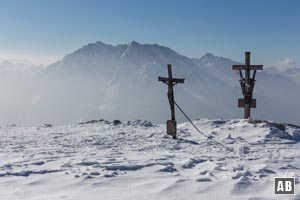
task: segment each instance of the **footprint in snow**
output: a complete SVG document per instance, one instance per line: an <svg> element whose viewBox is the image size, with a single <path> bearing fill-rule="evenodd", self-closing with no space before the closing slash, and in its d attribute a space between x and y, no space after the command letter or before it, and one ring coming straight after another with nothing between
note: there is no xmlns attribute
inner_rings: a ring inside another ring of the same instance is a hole
<svg viewBox="0 0 300 200"><path fill-rule="evenodd" d="M243 155L244 154L249 154L250 152L250 148L246 146L242 146L238 148L238 150L239 154Z"/></svg>
<svg viewBox="0 0 300 200"><path fill-rule="evenodd" d="M101 175L100 174L99 172L91 172L90 175L97 176Z"/></svg>
<svg viewBox="0 0 300 200"><path fill-rule="evenodd" d="M107 178L116 177L118 174L118 172L111 172L113 173L108 173L103 175L103 177Z"/></svg>
<svg viewBox="0 0 300 200"><path fill-rule="evenodd" d="M212 180L211 179L207 177L202 177L204 178L197 178L196 181L199 182L211 182Z"/></svg>
<svg viewBox="0 0 300 200"><path fill-rule="evenodd" d="M172 166L167 166L163 168L158 170L158 172L175 172L178 170Z"/></svg>
<svg viewBox="0 0 300 200"><path fill-rule="evenodd" d="M286 165L282 167L278 168L281 169L293 169L300 170L299 168L289 164L287 165Z"/></svg>
<svg viewBox="0 0 300 200"><path fill-rule="evenodd" d="M231 191L232 194L243 194L246 190L250 188L252 184L251 181L245 178L242 178L241 180L236 183Z"/></svg>
<svg viewBox="0 0 300 200"><path fill-rule="evenodd" d="M35 161L37 162L33 162L30 164L35 165L42 165L46 163L43 161Z"/></svg>
<svg viewBox="0 0 300 200"><path fill-rule="evenodd" d="M208 161L206 160L208 159L196 158L191 158L187 160L186 160L182 166L184 168L188 168L186 169L191 168L192 168L198 164L204 162Z"/></svg>

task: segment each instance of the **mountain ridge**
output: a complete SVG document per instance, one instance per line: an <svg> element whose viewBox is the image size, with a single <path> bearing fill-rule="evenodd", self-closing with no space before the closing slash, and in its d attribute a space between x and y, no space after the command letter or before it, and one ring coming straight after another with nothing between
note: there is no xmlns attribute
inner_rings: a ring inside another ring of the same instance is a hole
<svg viewBox="0 0 300 200"><path fill-rule="evenodd" d="M0 117L3 122L30 124L45 123L64 124L100 118L125 120L148 119L158 124L169 118L169 107L166 95L167 87L158 81L157 76L167 76L167 64L173 64L173 77L185 78L186 82L175 86L175 99L192 118L238 118L242 116L242 109L237 108L237 99L242 97L238 76L232 71L231 66L239 63L230 59L208 53L198 58L189 58L167 47L156 44L143 44L133 41L126 44L111 45L98 41L87 45L67 55L61 60L48 66L35 76L29 79L16 82L16 78L2 83L2 87L9 86L9 88L3 88L5 98L0 99L0 109L5 111ZM288 122L300 125L299 115L296 111L300 108L297 100L300 94L298 76L292 78L290 74L275 73L265 70L257 74L257 82L254 92L254 96L258 101L258 108L253 110L252 117L257 118ZM183 116L178 113L177 117L178 121L183 121ZM17 110L23 110L21 115Z"/></svg>

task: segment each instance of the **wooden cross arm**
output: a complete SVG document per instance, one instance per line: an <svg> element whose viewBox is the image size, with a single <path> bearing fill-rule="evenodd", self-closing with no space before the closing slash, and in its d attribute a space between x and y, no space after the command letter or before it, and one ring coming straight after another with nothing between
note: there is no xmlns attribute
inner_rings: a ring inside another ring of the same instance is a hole
<svg viewBox="0 0 300 200"><path fill-rule="evenodd" d="M184 83L184 80L186 79L174 78L169 79L171 78L162 77L158 77L158 81L160 81L165 82L165 83L170 81L174 83Z"/></svg>
<svg viewBox="0 0 300 200"><path fill-rule="evenodd" d="M232 70L246 70L246 65L232 65ZM263 65L250 65L250 70L263 70Z"/></svg>
<svg viewBox="0 0 300 200"><path fill-rule="evenodd" d="M165 83L168 81L168 78L162 77L158 77L158 81L161 81Z"/></svg>

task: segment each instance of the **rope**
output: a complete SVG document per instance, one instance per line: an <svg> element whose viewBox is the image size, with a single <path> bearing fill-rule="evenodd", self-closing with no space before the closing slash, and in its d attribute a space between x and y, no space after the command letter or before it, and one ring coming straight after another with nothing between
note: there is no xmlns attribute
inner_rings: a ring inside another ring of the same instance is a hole
<svg viewBox="0 0 300 200"><path fill-rule="evenodd" d="M199 130L197 127L187 115L175 101L174 102L177 107L187 119L193 126L197 131L199 133L204 136L208 139L210 139L216 143L216 144L221 146L225 148L226 148L224 145L218 142L212 138L208 136Z"/></svg>

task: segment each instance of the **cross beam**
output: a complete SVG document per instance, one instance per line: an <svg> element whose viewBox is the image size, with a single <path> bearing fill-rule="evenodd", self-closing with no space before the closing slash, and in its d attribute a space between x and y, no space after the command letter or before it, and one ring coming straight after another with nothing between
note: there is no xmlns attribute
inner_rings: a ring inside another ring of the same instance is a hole
<svg viewBox="0 0 300 200"><path fill-rule="evenodd" d="M235 70L246 70L247 68L247 66L245 65L232 65L232 69ZM263 65L250 65L250 70L263 70Z"/></svg>
<svg viewBox="0 0 300 200"><path fill-rule="evenodd" d="M178 83L184 83L184 79L174 78L172 78L171 83L172 81L174 86L175 85ZM170 78L162 77L158 77L158 80L163 82L167 84L169 83L167 82L171 79Z"/></svg>
<svg viewBox="0 0 300 200"><path fill-rule="evenodd" d="M243 107L244 109L244 118L247 119L250 117L251 108L256 108L256 99L252 99L255 82L256 71L259 70L263 70L263 65L250 65L250 56L251 52L245 52L245 65L232 65L232 70L234 70L238 71L241 79L239 80L244 98L242 99L238 99L238 107ZM245 73L243 74L242 70L245 70ZM253 71L252 77L251 75L251 71Z"/></svg>
<svg viewBox="0 0 300 200"><path fill-rule="evenodd" d="M174 140L175 138L176 140L176 134L177 130L176 125L175 114L174 97L174 93L173 86L179 83L184 83L184 79L177 78L173 78L172 73L172 68L171 64L169 64L167 65L168 69L168 77L158 77L158 81L160 81L168 85L168 92L167 94L170 106L171 114L171 120L168 120L167 123L167 134L172 135Z"/></svg>

